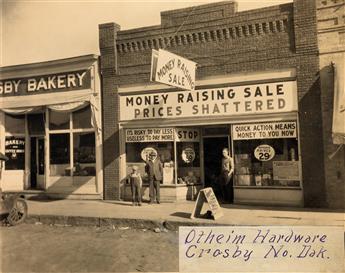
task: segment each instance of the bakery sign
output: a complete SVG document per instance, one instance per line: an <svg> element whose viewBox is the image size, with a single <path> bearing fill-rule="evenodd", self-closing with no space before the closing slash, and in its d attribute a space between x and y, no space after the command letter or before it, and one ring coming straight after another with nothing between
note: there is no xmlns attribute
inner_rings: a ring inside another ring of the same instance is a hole
<svg viewBox="0 0 345 273"><path fill-rule="evenodd" d="M152 51L151 74L151 81L154 81L187 90L194 90L195 86L195 79L196 63L180 56L165 50L160 49Z"/></svg>
<svg viewBox="0 0 345 273"><path fill-rule="evenodd" d="M155 119L180 118L215 117L276 113L297 111L298 110L296 81L288 81L284 82L280 82L260 84L255 84L208 89L202 89L191 91L176 91L156 93L130 94L126 94L120 95L120 112L120 118L122 121Z"/></svg>
<svg viewBox="0 0 345 273"><path fill-rule="evenodd" d="M9 138L11 139L6 139L5 144L5 154L13 159L17 158L18 154L24 154L25 150L25 139L23 138Z"/></svg>
<svg viewBox="0 0 345 273"><path fill-rule="evenodd" d="M91 88L91 70L83 70L81 71L77 71L54 74L22 78L18 79L10 79L0 80L0 97L13 96L30 95L63 91L71 91L78 90L87 89Z"/></svg>

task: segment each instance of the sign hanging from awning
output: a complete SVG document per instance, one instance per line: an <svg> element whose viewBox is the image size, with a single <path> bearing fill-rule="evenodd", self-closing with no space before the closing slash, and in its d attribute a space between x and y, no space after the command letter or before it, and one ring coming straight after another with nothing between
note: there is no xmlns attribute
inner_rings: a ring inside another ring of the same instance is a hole
<svg viewBox="0 0 345 273"><path fill-rule="evenodd" d="M187 59L172 53L165 50L160 49L158 50L152 50L151 73L151 81L163 83L172 86L178 87L187 90L195 90L195 79L196 63Z"/></svg>
<svg viewBox="0 0 345 273"><path fill-rule="evenodd" d="M339 62L333 65L334 71L334 101L333 114L332 135L334 144L345 144L345 83L344 85L345 79L345 71L344 66L345 58L345 54L343 54Z"/></svg>

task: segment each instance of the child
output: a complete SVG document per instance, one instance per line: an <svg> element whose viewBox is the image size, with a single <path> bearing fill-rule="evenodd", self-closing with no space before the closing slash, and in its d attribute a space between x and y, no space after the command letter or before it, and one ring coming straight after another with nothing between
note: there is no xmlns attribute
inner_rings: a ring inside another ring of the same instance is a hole
<svg viewBox="0 0 345 273"><path fill-rule="evenodd" d="M142 179L140 174L138 171L138 167L134 165L133 167L132 165L132 171L128 176L131 186L132 198L132 206L139 205L137 206L141 206L141 195Z"/></svg>

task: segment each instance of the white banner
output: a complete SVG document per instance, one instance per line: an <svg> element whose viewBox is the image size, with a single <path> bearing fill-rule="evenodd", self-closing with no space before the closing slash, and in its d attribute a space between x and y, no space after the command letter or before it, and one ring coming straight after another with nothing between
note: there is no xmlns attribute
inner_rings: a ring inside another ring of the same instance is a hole
<svg viewBox="0 0 345 273"><path fill-rule="evenodd" d="M297 121L282 121L280 122L259 123L251 124L234 124L232 127L233 135L232 133L233 140L237 140L260 139L283 138L297 138Z"/></svg>
<svg viewBox="0 0 345 273"><path fill-rule="evenodd" d="M196 63L177 55L167 51L160 49L158 51L154 50L152 51L151 76L151 81L154 81L166 84L171 86L175 86L187 90L194 90L195 86L195 77Z"/></svg>
<svg viewBox="0 0 345 273"><path fill-rule="evenodd" d="M253 114L278 113L296 111L298 108L297 95L297 86L295 81L288 82L282 82L252 85L248 85L229 87L210 89L205 89L190 91L180 91L160 93L154 93L135 95L120 95L120 117L121 121L152 119L173 118L220 116L248 115Z"/></svg>

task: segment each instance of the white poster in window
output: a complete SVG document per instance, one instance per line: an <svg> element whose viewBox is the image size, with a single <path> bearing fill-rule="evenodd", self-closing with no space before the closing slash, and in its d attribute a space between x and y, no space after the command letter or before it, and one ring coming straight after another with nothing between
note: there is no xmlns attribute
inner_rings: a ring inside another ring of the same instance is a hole
<svg viewBox="0 0 345 273"><path fill-rule="evenodd" d="M275 157L275 151L273 147L269 145L263 144L264 145L259 145L259 146L255 148L254 153L255 158L259 160L260 161L268 161Z"/></svg>
<svg viewBox="0 0 345 273"><path fill-rule="evenodd" d="M281 180L298 181L300 180L299 173L299 165L298 161L273 161L273 179L276 180Z"/></svg>
<svg viewBox="0 0 345 273"><path fill-rule="evenodd" d="M195 159L196 155L194 149L190 147L186 147L188 148L183 149L181 156L183 161L188 164L193 162Z"/></svg>
<svg viewBox="0 0 345 273"><path fill-rule="evenodd" d="M126 132L126 141L127 143L134 142L159 142L170 141L174 141L174 129L172 128L149 128L147 129L127 129Z"/></svg>

